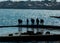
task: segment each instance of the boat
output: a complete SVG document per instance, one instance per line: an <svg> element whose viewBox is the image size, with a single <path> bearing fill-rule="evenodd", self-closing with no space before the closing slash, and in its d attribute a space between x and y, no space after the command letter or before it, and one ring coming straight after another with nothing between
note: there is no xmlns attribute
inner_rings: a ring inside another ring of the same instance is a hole
<svg viewBox="0 0 60 43"><path fill-rule="evenodd" d="M60 16L49 16L52 18L56 18L60 19Z"/></svg>
<svg viewBox="0 0 60 43"><path fill-rule="evenodd" d="M53 10L60 10L60 2L56 2L56 0L50 0L52 1L47 0L41 1L30 1L32 0L24 1L13 1L10 0L6 1L1 1L0 4L0 9L40 9Z"/></svg>

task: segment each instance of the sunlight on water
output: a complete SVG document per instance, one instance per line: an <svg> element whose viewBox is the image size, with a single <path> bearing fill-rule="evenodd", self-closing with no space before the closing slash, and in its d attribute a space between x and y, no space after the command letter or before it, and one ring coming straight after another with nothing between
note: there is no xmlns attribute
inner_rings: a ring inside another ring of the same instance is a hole
<svg viewBox="0 0 60 43"><path fill-rule="evenodd" d="M43 19L44 19L44 25L58 25L59 27L60 23L60 21L59 23L60 19L52 18L49 16L60 16L60 10L36 10L28 9L30 10L26 9L25 10L21 9L0 9L0 25L17 25L18 24L17 20L20 19L24 20L23 21L23 24L26 24L26 20L28 17L29 21L32 17L33 18L36 20L36 18ZM16 28L9 28L11 29L7 28L2 28L4 29L0 29L0 34L12 33L17 32L18 32L18 29ZM23 30L23 31L24 32L26 29ZM29 24L31 24L30 22ZM58 31L57 33L59 33ZM35 24L36 24L36 23L35 22Z"/></svg>

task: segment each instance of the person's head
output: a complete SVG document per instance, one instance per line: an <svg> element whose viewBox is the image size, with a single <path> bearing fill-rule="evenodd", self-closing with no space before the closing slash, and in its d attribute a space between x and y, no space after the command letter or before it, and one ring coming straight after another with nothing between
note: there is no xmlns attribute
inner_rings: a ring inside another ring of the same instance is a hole
<svg viewBox="0 0 60 43"><path fill-rule="evenodd" d="M18 22L19 24L23 22L22 21L21 19L18 19Z"/></svg>
<svg viewBox="0 0 60 43"><path fill-rule="evenodd" d="M40 23L44 23L44 20L42 19L40 19Z"/></svg>
<svg viewBox="0 0 60 43"><path fill-rule="evenodd" d="M28 22L29 22L28 18L27 21Z"/></svg>
<svg viewBox="0 0 60 43"><path fill-rule="evenodd" d="M37 17L36 22L39 22L39 19Z"/></svg>
<svg viewBox="0 0 60 43"><path fill-rule="evenodd" d="M33 24L35 20L32 18L31 17L31 21Z"/></svg>

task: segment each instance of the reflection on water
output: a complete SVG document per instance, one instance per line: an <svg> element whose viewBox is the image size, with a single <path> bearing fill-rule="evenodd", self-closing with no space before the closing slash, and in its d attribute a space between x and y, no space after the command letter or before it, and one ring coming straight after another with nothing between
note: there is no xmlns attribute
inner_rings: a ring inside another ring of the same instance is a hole
<svg viewBox="0 0 60 43"><path fill-rule="evenodd" d="M39 20L42 19L44 19L44 24L47 25L58 25L56 26L60 25L60 19L52 18L48 17L51 16L60 16L60 10L56 10L58 11L54 10L53 11L51 10L34 10L28 9L30 10L26 9L25 10L23 9L0 9L0 25L17 25L18 24L17 20L20 19L24 20L23 21L23 24L26 24L26 19L28 18L30 20L32 18L36 20L36 18L39 18ZM10 29L6 28L2 28L2 30L0 27L0 34L7 34L5 33L9 34L7 33L13 33L18 31L18 29L16 28L8 28ZM27 30L25 29L23 29L23 32ZM31 24L30 21L29 24ZM55 32L58 33L60 32ZM36 23L35 22L35 24L36 24Z"/></svg>
<svg viewBox="0 0 60 43"><path fill-rule="evenodd" d="M30 18L35 18L33 19L39 18L40 19L44 19L45 22L43 23L46 25L59 25L60 27L60 19L52 18L48 17L51 16L60 16L60 10L56 10L58 11L54 10L53 11L51 10L21 10L17 9L19 10L15 9L17 10L9 9L0 9L0 25L17 25L18 24L17 21L18 19L22 19L23 20L23 24L27 23L26 22L27 17L30 21ZM0 36L2 34L9 33L13 33L18 31L18 29L16 28L12 28L14 29L10 28L10 29L6 28L2 28L1 30L0 28ZM28 42L24 42L20 41L22 42L0 42L1 43L60 43L60 41L43 41L35 42L37 41ZM59 33L60 31L59 29L59 32L54 31L56 32L53 33L57 32L55 33ZM24 29L23 31L25 31ZM51 32L52 32L52 31L51 30Z"/></svg>

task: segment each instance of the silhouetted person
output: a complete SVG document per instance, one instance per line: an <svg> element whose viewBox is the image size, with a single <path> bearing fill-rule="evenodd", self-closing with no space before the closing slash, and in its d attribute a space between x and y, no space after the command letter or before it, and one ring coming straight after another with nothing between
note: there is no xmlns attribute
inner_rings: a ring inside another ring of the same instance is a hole
<svg viewBox="0 0 60 43"><path fill-rule="evenodd" d="M37 17L36 22L38 26L39 24L39 19Z"/></svg>
<svg viewBox="0 0 60 43"><path fill-rule="evenodd" d="M39 19L37 18L36 20L37 26L39 25ZM38 27L37 28L37 32L39 32L39 31Z"/></svg>
<svg viewBox="0 0 60 43"><path fill-rule="evenodd" d="M31 22L33 26L35 21L35 20L31 18Z"/></svg>
<svg viewBox="0 0 60 43"><path fill-rule="evenodd" d="M29 20L27 18L27 25L29 24ZM28 31L28 27L27 26L27 31Z"/></svg>
<svg viewBox="0 0 60 43"><path fill-rule="evenodd" d="M32 19L31 17L31 22L33 26L35 21L33 18ZM34 31L33 27L32 30Z"/></svg>
<svg viewBox="0 0 60 43"><path fill-rule="evenodd" d="M21 19L18 19L18 23L19 25L23 22L22 21Z"/></svg>
<svg viewBox="0 0 60 43"><path fill-rule="evenodd" d="M22 25L22 20L20 19L18 19L18 25ZM22 27L21 30L19 26L18 30L19 32L22 31Z"/></svg>
<svg viewBox="0 0 60 43"><path fill-rule="evenodd" d="M43 25L44 24L44 20L42 19L40 19L40 24ZM42 28L42 33L44 31L42 27L41 30Z"/></svg>
<svg viewBox="0 0 60 43"><path fill-rule="evenodd" d="M27 18L27 26L29 22L29 21Z"/></svg>
<svg viewBox="0 0 60 43"><path fill-rule="evenodd" d="M41 26L42 25L44 24L44 20L42 19L40 19Z"/></svg>

